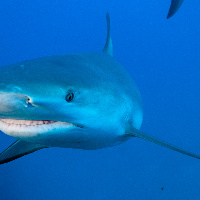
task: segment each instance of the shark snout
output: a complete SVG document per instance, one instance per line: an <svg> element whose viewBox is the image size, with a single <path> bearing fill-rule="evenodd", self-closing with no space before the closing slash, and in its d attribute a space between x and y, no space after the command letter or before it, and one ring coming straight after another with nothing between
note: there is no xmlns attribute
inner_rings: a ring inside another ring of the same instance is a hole
<svg viewBox="0 0 200 200"><path fill-rule="evenodd" d="M61 117L63 118L58 118L58 115L57 115L59 111L57 111L59 106L58 106L60 102L56 102L54 99L50 98L49 99L39 96L29 95L21 93L7 92L0 92L0 118L7 119L7 118L12 119L17 119L22 120L26 119L33 120L46 120L63 121L64 116Z"/></svg>
<svg viewBox="0 0 200 200"><path fill-rule="evenodd" d="M27 107L31 106L31 101L30 103L31 98L26 95L18 93L14 93L0 92L0 112L4 112L7 111L7 112L16 110L17 109L27 108Z"/></svg>
<svg viewBox="0 0 200 200"><path fill-rule="evenodd" d="M44 107L48 105L47 101L46 101L43 99L39 99L25 94L10 92L0 92L0 111L7 110L7 111L11 110L22 109L33 107Z"/></svg>

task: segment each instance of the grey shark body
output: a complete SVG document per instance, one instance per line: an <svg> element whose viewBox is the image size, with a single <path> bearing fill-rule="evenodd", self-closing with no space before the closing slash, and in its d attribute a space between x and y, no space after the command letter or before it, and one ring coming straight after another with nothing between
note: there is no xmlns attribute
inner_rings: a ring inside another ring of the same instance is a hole
<svg viewBox="0 0 200 200"><path fill-rule="evenodd" d="M113 53L112 42L110 35L110 21L108 13L107 16L107 23L108 27L107 40L103 52L95 53L79 53L71 55L66 55L52 56L30 60L7 66L0 67L0 130L6 134L19 139L0 155L0 165L40 149L50 147L58 147L82 149L98 149L118 145L132 137L142 138L193 157L200 158L198 155L186 151L139 131L142 123L143 116L142 103L140 93L132 79L126 71L112 56Z"/></svg>

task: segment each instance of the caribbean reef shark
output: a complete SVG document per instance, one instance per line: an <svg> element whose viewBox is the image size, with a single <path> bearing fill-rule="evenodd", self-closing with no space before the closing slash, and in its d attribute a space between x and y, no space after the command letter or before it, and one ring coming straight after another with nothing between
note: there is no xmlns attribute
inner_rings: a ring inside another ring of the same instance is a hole
<svg viewBox="0 0 200 200"><path fill-rule="evenodd" d="M183 1L184 0L172 0L171 3L171 4L167 17L167 19L173 16L177 11L180 7Z"/></svg>
<svg viewBox="0 0 200 200"><path fill-rule="evenodd" d="M17 141L0 154L0 164L6 163L20 157L43 148L54 147L59 147L92 150L114 146L120 144L133 137L141 138L174 150L187 155L200 159L200 156L189 152L140 131L143 118L143 113L141 96L139 91L129 74L113 57L113 47L110 32L110 17L107 13L107 38L105 46L102 52L94 53L80 53L69 55L61 55L45 57L26 61L6 66L0 67L0 130L8 135L18 139Z"/></svg>

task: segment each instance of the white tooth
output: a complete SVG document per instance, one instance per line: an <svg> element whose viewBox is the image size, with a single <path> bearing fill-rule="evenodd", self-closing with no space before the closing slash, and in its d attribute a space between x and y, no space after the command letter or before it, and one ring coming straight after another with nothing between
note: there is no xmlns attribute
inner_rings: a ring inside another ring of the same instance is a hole
<svg viewBox="0 0 200 200"><path fill-rule="evenodd" d="M38 125L42 125L43 123L43 121L38 121Z"/></svg>

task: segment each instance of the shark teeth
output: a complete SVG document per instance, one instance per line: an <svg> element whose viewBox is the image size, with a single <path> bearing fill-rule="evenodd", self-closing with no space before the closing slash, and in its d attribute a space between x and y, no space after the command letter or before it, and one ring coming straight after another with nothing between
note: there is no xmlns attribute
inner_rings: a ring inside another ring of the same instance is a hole
<svg viewBox="0 0 200 200"><path fill-rule="evenodd" d="M0 130L6 134L17 138L29 138L36 137L43 134L49 134L51 135L62 130L68 130L69 128L76 127L80 127L80 126L70 123L57 121L43 120L22 120L8 119L4 119L0 118Z"/></svg>
<svg viewBox="0 0 200 200"><path fill-rule="evenodd" d="M10 136L16 137L16 138L20 139L37 137L43 135L55 135L58 133L64 134L63 133L63 131L69 130L69 129L74 127L83 128L83 126L65 122L58 121L42 120L22 120L8 119L4 119L0 118L0 130L6 134Z"/></svg>
<svg viewBox="0 0 200 200"><path fill-rule="evenodd" d="M55 123L58 124L64 124L68 126L75 126L81 128L83 128L83 126L78 124L74 124L70 123L57 121L43 120L22 120L8 119L4 119L0 118L0 123L9 127L10 126L14 126L19 125L21 128L22 126L29 127L45 125L51 125Z"/></svg>
<svg viewBox="0 0 200 200"><path fill-rule="evenodd" d="M21 120L5 119L0 119L0 121L4 124L8 126L16 125L25 126L37 126L47 124L52 124L57 122L57 121L41 120ZM69 123L67 123L70 125L73 125Z"/></svg>

